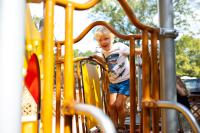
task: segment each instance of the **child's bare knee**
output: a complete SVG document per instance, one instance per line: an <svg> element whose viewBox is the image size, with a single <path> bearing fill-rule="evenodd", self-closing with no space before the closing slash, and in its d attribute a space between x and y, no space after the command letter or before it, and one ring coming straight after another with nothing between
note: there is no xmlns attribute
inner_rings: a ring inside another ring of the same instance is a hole
<svg viewBox="0 0 200 133"><path fill-rule="evenodd" d="M109 103L109 108L111 109L115 109L116 108L116 104L114 103Z"/></svg>
<svg viewBox="0 0 200 133"><path fill-rule="evenodd" d="M119 110L123 110L124 107L122 102L118 102L117 104L116 102L116 109Z"/></svg>

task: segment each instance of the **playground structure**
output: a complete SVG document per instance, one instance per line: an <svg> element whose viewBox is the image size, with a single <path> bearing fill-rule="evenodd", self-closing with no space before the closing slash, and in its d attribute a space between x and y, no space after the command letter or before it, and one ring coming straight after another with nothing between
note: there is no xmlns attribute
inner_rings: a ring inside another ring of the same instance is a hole
<svg viewBox="0 0 200 133"><path fill-rule="evenodd" d="M109 133L116 132L111 122L108 118L102 111L108 113L106 102L108 92L105 91L108 85L107 76L107 69L105 63L97 59L91 58L83 58L73 59L73 44L81 40L93 27L100 25L107 27L110 31L118 37L125 40L129 40L130 52L130 64L131 68L130 73L130 132L133 133L136 131L136 82L136 70L134 49L136 40L142 40L142 46L142 109L140 123L140 132L149 133L151 130L156 133L159 132L159 122L162 112L160 116L160 109L175 109L182 113L186 118L190 124L194 132L200 132L200 129L193 115L184 107L176 102L168 101L167 96L163 98L160 94L164 84L169 83L164 74L163 69L168 68L168 64L164 63L166 56L162 54L167 52L161 47L161 61L158 57L158 40L166 42L165 37L174 39L174 30L170 30L151 27L143 24L139 22L128 4L125 0L118 0L132 24L141 30L141 34L133 35L124 35L117 32L112 26L105 22L101 21L97 21L91 24L77 37L73 39L73 14L74 10L85 10L90 8L101 1L97 0L90 0L84 4L80 4L72 1L54 0L48 0L44 2L44 25L43 34L37 31L30 17L28 6L24 12L23 8L26 3L17 3L21 5L19 8L13 8L13 12L17 11L21 13L19 18L15 18L21 27L12 27L13 33L20 31L23 36L23 22L26 11L26 34L17 42L23 44L25 39L26 54L23 51L23 46L18 48L21 50L11 53L10 62L15 62L8 67L5 58L5 52L8 48L5 41L7 33L3 28L5 22L1 21L1 28L0 36L1 42L0 61L3 63L0 69L1 74L0 83L3 90L1 95L0 104L3 108L0 113L2 119L0 125L2 132L10 131L10 132L22 130L22 132L40 132L49 133L53 132L53 102L54 88L56 88L56 95L55 132L60 132L61 128L67 133L72 132L73 123L72 122L74 115L77 124L79 120L78 118L81 114L82 126L82 131L85 132L90 128L98 124L103 131ZM22 77L21 74L24 55L25 59L24 67L27 71L25 78L25 85L33 97L32 102L37 104L36 115L34 120L21 122L21 91L12 96L10 93L14 93L21 88ZM54 5L64 6L66 12L65 21L65 41L61 41L55 42L53 36ZM61 45L65 45L65 53L64 58L61 57ZM56 63L56 80L54 84L54 67ZM172 69L173 74L168 76L175 81L175 74ZM53 47L57 47L56 58L54 56ZM175 82L170 82L171 88L175 88ZM63 71L64 83L61 82L61 74ZM169 122L162 119L162 123L167 122L167 126L171 125ZM16 128L10 129L9 130L6 124ZM33 0L34 3L43 2L39 0ZM64 124L59 123L62 118L64 119ZM11 71L10 75L2 71ZM86 115L88 117L87 122L84 123ZM80 127L77 126L76 131L79 132ZM4 104L6 98L9 103ZM32 74L28 76L29 69ZM63 94L61 90L63 84ZM78 85L76 90L74 85ZM4 16L2 12L0 17ZM13 86L7 85L13 83ZM8 97L2 96L8 94ZM62 94L63 100L60 99ZM37 91L33 90L37 87ZM8 111L8 115L4 114ZM163 4L170 5L165 3L164 1ZM39 64L39 71L37 69ZM79 103L74 102L77 100ZM148 45L150 45L150 51ZM20 57L14 57L18 55ZM11 122L8 124L7 121ZM93 62L92 64L88 62Z"/></svg>

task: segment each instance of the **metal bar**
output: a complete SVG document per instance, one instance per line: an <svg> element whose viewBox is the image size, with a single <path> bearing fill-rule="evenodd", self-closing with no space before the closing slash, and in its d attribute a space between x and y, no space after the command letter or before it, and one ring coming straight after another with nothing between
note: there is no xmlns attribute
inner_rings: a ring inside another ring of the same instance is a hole
<svg viewBox="0 0 200 133"><path fill-rule="evenodd" d="M142 67L140 63L137 67L138 75L138 79L137 83L138 87L137 85L138 95L138 112L142 112L141 111L142 104L141 106L142 100ZM138 57L138 60L141 60L141 57Z"/></svg>
<svg viewBox="0 0 200 133"><path fill-rule="evenodd" d="M75 104L74 108L76 113L88 116L92 116L92 117L96 118L97 122L99 123L100 127L101 128L103 132L108 133L116 133L115 127L114 126L112 122L109 118L109 117L104 114L105 113L100 110L100 109L88 104Z"/></svg>
<svg viewBox="0 0 200 133"><path fill-rule="evenodd" d="M82 123L83 127L82 125L83 129L83 133L87 133L88 131L86 120L86 117L82 115L81 116ZM81 76L81 86L82 84L81 89L81 91L82 95L81 93L82 97L82 102L80 103L85 103L85 93L84 89L83 76ZM82 67L84 63L82 62L84 61L79 61L80 70L80 74L84 73L83 72L83 68Z"/></svg>
<svg viewBox="0 0 200 133"><path fill-rule="evenodd" d="M90 0L85 3L83 4L78 3L74 3L75 9L78 10L85 10L90 8L94 6L99 2L102 0Z"/></svg>
<svg viewBox="0 0 200 133"><path fill-rule="evenodd" d="M53 30L54 12L54 0L49 0L45 2L45 12L44 31L44 72L44 92L42 108L42 115L43 129L45 133L51 133L52 131L52 119L53 103L52 105L53 97L53 90L54 84L53 80L54 70L54 54L53 49L54 45L53 34Z"/></svg>
<svg viewBox="0 0 200 133"><path fill-rule="evenodd" d="M169 101L158 101L156 102L158 107L161 108L173 109L177 110L183 114L183 115L187 120L195 133L199 133L200 132L200 128L196 120L190 111L184 106L178 103Z"/></svg>
<svg viewBox="0 0 200 133"><path fill-rule="evenodd" d="M149 55L148 46L148 31L146 30L144 30L142 34L142 82L143 94L143 98L144 100L148 99L149 101L150 97L150 82L149 84L150 78L150 69L149 71L150 65Z"/></svg>
<svg viewBox="0 0 200 133"><path fill-rule="evenodd" d="M163 36L172 38L176 38L178 35L178 31L174 29L160 28L160 35Z"/></svg>
<svg viewBox="0 0 200 133"><path fill-rule="evenodd" d="M64 131L65 133L69 133L72 132L72 112L70 112L70 108L73 107L74 101L74 70L73 53L73 18L74 8L72 3L68 3L65 10L66 10L66 16L65 23L66 21L65 30L65 47L64 64L64 99L63 106L69 108L69 110L68 115L65 115L64 123L65 123Z"/></svg>
<svg viewBox="0 0 200 133"><path fill-rule="evenodd" d="M143 24L139 22L139 21L134 13L126 0L118 0L118 1L121 5L122 7L129 19L132 23L134 25L139 29L145 30L145 29L149 31L155 30L159 31L159 29L158 28L154 28Z"/></svg>
<svg viewBox="0 0 200 133"><path fill-rule="evenodd" d="M21 106L23 82L22 70L23 68L25 40L25 32L24 34L25 28L25 1L21 0L22 1L15 0L11 1L5 0L1 0L0 3L0 108L1 106L0 113L0 129L2 133L8 133L21 132Z"/></svg>
<svg viewBox="0 0 200 133"><path fill-rule="evenodd" d="M82 39L93 27L98 26L100 25L105 27L109 29L115 36L125 40L130 40L130 36L133 36L131 35L126 35L118 33L112 26L113 25L108 24L107 22L101 21L96 21L92 23L83 30L79 36L74 39L74 43L76 43ZM133 35L135 40L140 39L141 39L141 35L140 34L136 34L134 35Z"/></svg>
<svg viewBox="0 0 200 133"><path fill-rule="evenodd" d="M133 133L135 132L136 128L136 107L137 109L136 100L136 83L135 78L136 80L135 67L136 69L135 64L135 41L133 36L130 41L130 132Z"/></svg>
<svg viewBox="0 0 200 133"><path fill-rule="evenodd" d="M60 121L61 115L60 111L61 103L61 65L60 63L56 63L56 133L60 133ZM58 60L61 56L61 44L59 43L58 42L56 46L57 46L56 60Z"/></svg>
<svg viewBox="0 0 200 133"><path fill-rule="evenodd" d="M92 23L84 29L82 33L81 31L81 33L77 38L76 37L74 41L75 43L81 40L92 28L99 25L103 26L107 28L115 35L120 38L125 40L129 40L130 38L130 36L128 35L124 35L117 32L111 25L106 22L102 21L97 21Z"/></svg>
<svg viewBox="0 0 200 133"><path fill-rule="evenodd" d="M74 92L75 90L74 94L74 98L76 102L80 102L78 100L79 96L77 96L77 83L76 85L78 78L77 67L74 66L75 70L74 71ZM73 119L75 119L75 126L74 126L76 133L77 133L81 132L79 130L78 115L76 113L74 116L73 114Z"/></svg>
<svg viewBox="0 0 200 133"><path fill-rule="evenodd" d="M97 63L99 65L105 70L109 70L106 68L106 62L100 58L96 56L92 57L87 57L75 58L74 61L75 62L87 60L93 61Z"/></svg>
<svg viewBox="0 0 200 133"><path fill-rule="evenodd" d="M109 87L109 82L108 71L106 71L104 69L104 88L105 94L104 92L105 96L105 99L106 111L107 114L110 115L109 112L108 106L109 100L109 94L110 96ZM108 66L107 69L108 70Z"/></svg>
<svg viewBox="0 0 200 133"><path fill-rule="evenodd" d="M153 88L152 89L152 96L154 99L155 100L159 100L159 74L158 76L159 71L158 62L159 64L158 55L158 43L157 45L158 37L158 32L153 32L151 38L152 36L151 41L151 54L152 58L151 62L152 61L151 65L152 65L151 69L153 77L152 84Z"/></svg>
<svg viewBox="0 0 200 133"><path fill-rule="evenodd" d="M81 70L80 65L80 61L78 61L77 63L76 61L77 73L77 79L79 94L79 102L82 103L84 102L82 94L82 92L81 88L82 90L81 85L81 72L80 68Z"/></svg>
<svg viewBox="0 0 200 133"><path fill-rule="evenodd" d="M63 7L67 7L65 6L69 4L67 3L72 3L74 6L76 11L77 10L86 10L94 6L99 2L101 1L99 0L89 0L86 2L82 4L68 0L67 1L65 0L56 0L56 4Z"/></svg>
<svg viewBox="0 0 200 133"><path fill-rule="evenodd" d="M107 80L106 76L106 72L101 66L100 70L101 74L102 85L102 89L103 93L102 92L103 102L103 107L106 114L110 114L108 112L108 107L107 109L108 103L108 99L107 98L108 92L107 94L108 90L108 87L106 83L107 81L105 80Z"/></svg>
<svg viewBox="0 0 200 133"><path fill-rule="evenodd" d="M176 72L175 67L175 54L174 41L174 37L172 37L160 36L160 74L161 80L160 78L161 84L161 98L162 100L171 101L176 101L177 97L176 94L176 80L175 76ZM174 29L173 16L173 5L172 0L159 0L159 8L160 26L161 28L165 28ZM171 110L166 110L168 111L163 110L162 113L162 132L165 133L172 132L176 132L177 126L177 115L175 111Z"/></svg>
<svg viewBox="0 0 200 133"><path fill-rule="evenodd" d="M150 65L149 59L148 46L148 31L146 30L144 30L142 34L142 60L143 58L142 63L142 85L143 99L142 99L143 101L148 100L150 100L150 69L149 71ZM147 108L142 105L143 107L143 121L142 126L143 124L143 130L145 133L150 132L150 112L149 108Z"/></svg>
<svg viewBox="0 0 200 133"><path fill-rule="evenodd" d="M78 85L79 99L79 103L84 103L84 96L82 92L83 88L82 90L82 86L81 83L82 85L81 76L81 66L79 65L81 65L80 61L76 61L78 62L74 62L76 63L77 71L77 81ZM82 131L84 133L85 133L85 127L84 118L85 117L81 116Z"/></svg>
<svg viewBox="0 0 200 133"><path fill-rule="evenodd" d="M156 32L152 32L151 37L151 66L152 78L151 82L152 80L152 97L155 101L159 100L159 79L158 72L159 74L158 63L158 49L157 44L158 46L157 42L158 38L158 32L154 31ZM154 109L153 111L152 109L152 123L153 131L154 133L158 133L159 131L159 118L160 118L159 114L160 114L158 109Z"/></svg>

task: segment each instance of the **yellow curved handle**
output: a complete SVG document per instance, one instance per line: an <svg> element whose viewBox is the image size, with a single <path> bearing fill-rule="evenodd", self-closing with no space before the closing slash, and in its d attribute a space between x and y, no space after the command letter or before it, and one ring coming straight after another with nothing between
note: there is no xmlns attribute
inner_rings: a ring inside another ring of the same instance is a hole
<svg viewBox="0 0 200 133"><path fill-rule="evenodd" d="M73 4L75 8L75 10L85 10L90 8L97 4L97 3L101 1L99 0L90 0L82 4L81 2L81 4L76 2L63 0L56 0L56 4L64 7L69 3Z"/></svg>

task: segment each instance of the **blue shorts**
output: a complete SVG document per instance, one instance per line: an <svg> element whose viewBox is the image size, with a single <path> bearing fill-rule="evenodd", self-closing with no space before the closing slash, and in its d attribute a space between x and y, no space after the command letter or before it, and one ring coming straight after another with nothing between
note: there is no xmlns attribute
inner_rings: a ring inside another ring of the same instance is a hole
<svg viewBox="0 0 200 133"><path fill-rule="evenodd" d="M130 80L128 79L129 80L121 81L123 82L112 84L112 82L109 86L110 93L115 93L122 94L128 96L130 96Z"/></svg>

